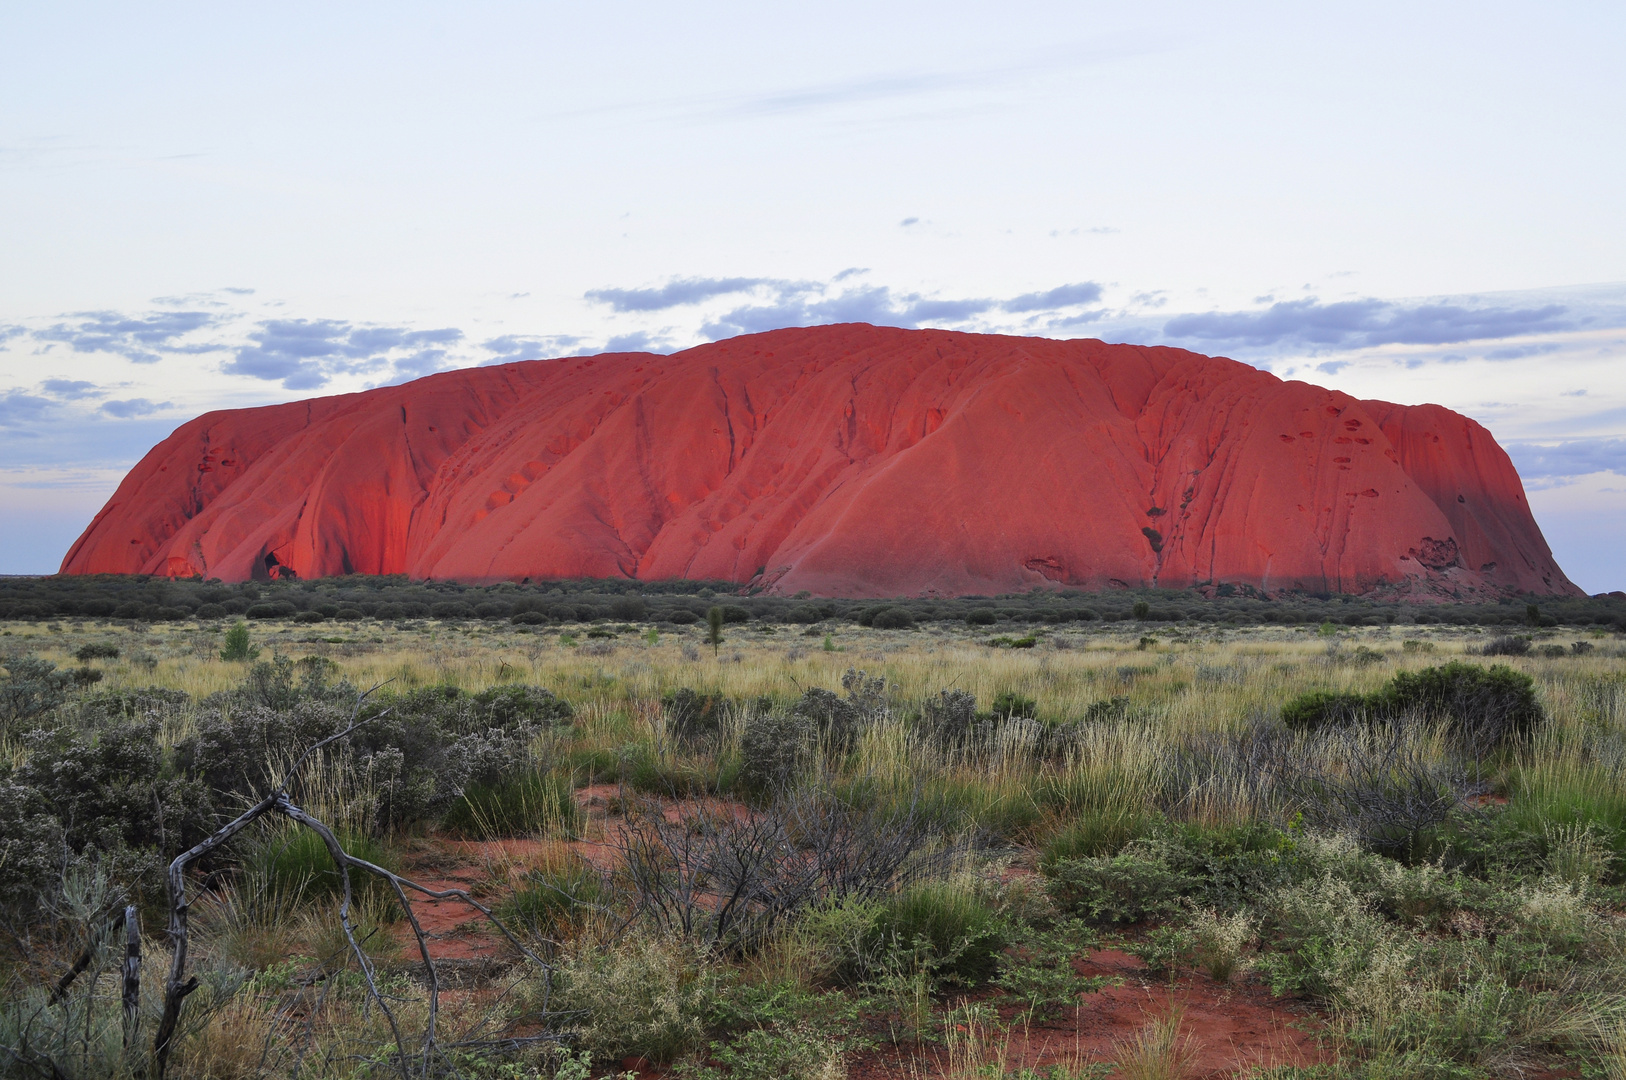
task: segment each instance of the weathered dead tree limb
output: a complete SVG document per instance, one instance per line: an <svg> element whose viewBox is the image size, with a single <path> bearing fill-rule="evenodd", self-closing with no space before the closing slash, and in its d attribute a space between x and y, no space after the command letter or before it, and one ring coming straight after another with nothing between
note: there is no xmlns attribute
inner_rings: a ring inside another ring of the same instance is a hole
<svg viewBox="0 0 1626 1080"><path fill-rule="evenodd" d="M127 1048L135 1041L139 1030L139 1017L141 942L139 912L135 905L127 905L124 910L122 918L126 933L126 948L122 971L123 1045Z"/></svg>
<svg viewBox="0 0 1626 1080"><path fill-rule="evenodd" d="M188 867L264 816L274 813L317 834L341 873L342 889L338 913L342 930L371 998L385 1017L395 1041L395 1063L403 1080L411 1080L412 1073L405 1043L394 1011L377 985L374 966L357 938L351 915L354 899L352 869L388 882L410 926L425 970L429 996L428 1018L417 1058L419 1074L428 1078L437 1051L440 981L425 933L408 894L413 892L432 900L459 900L477 911L496 928L520 955L549 973L553 969L522 942L491 910L463 889L434 890L347 852L331 828L296 805L286 790L310 756L386 713L356 721L363 700L380 687L376 686L358 697L352 721L344 730L311 746L297 759L279 784L266 796L217 832L176 858L169 867L171 963L158 1030L154 1041L152 1078L163 1080L184 999L198 987L197 978L185 978L189 928L185 876Z"/></svg>

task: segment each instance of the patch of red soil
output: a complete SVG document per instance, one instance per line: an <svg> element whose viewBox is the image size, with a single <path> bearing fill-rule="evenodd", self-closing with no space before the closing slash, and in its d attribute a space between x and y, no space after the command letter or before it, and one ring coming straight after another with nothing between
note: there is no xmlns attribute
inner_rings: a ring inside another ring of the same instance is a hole
<svg viewBox="0 0 1626 1080"><path fill-rule="evenodd" d="M1002 1022L1013 1025L1002 1046L989 1049L1002 1054L1007 1072L1028 1068L1042 1071L1056 1064L1078 1065L1113 1061L1120 1053L1119 1044L1133 1038L1151 1018L1166 1016L1173 1007L1183 1010L1182 1028L1196 1052L1194 1077L1228 1076L1274 1065L1310 1065L1327 1059L1313 1031L1318 1022L1313 1013L1297 1004L1272 997L1263 986L1241 979L1231 984L1220 984L1200 973L1184 972L1175 984L1152 976L1139 959L1116 949L1097 949L1074 962L1079 974L1112 978L1115 982L1081 997L1081 1006L1062 1020L1024 1026L1016 1009L1001 1008ZM946 1058L939 1047L922 1050L889 1047L856 1057L849 1066L850 1080L895 1080L939 1073Z"/></svg>

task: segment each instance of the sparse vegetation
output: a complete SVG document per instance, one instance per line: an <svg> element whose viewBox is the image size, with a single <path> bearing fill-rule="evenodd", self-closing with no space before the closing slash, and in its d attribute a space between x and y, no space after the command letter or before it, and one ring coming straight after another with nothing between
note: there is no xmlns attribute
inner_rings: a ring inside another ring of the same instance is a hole
<svg viewBox="0 0 1626 1080"><path fill-rule="evenodd" d="M1118 1045L1079 1046L1064 1075L1190 1075L1197 1045L1165 996L1220 992L1307 1008L1320 1020L1321 1055L1273 1058L1274 1074L1477 1076L1519 1069L1616 1076L1626 1004L1620 926L1626 858L1626 658L1608 600L1454 608L1431 612L1356 602L1137 594L854 603L572 583L474 590L382 580L251 585L109 581L114 609L13 617L0 662L1 1074L123 1077L143 1068L159 1013L168 861L291 774L289 798L331 826L349 853L430 883L464 886L552 968L518 967L500 932L424 903L433 949L472 949L443 969L432 1074L598 1077L661 1062L696 1080L885 1071L1024 1076L1027 1031L1080 1032L1108 979L1074 966L1105 948L1144 959L1145 1032ZM387 882L352 880L354 949L334 915L344 883L316 833L256 823L189 875L197 991L187 997L171 1077L350 1076L422 1075L428 993L412 933ZM115 986L125 942L109 920L129 902L148 940L133 1052ZM141 595L183 614L114 613ZM294 768L305 748L344 731L354 715L362 725ZM51 989L83 954L84 970L55 1001ZM1517 625L1523 652L1495 645ZM356 712L357 689L383 684Z"/></svg>

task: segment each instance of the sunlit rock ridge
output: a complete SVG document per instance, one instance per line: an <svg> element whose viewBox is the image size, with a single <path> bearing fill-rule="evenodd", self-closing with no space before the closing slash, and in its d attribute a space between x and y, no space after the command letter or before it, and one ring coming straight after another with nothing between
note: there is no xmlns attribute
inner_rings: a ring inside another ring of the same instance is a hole
<svg viewBox="0 0 1626 1080"><path fill-rule="evenodd" d="M398 386L267 407L211 412L185 424L143 457L65 557L61 572L252 578L380 573L476 582L582 577L723 579L781 594L859 597L988 594L1043 588L1248 586L1268 593L1389 593L1421 599L1518 593L1581 595L1553 560L1509 458L1483 426L1440 406L1364 401L1227 360L1175 349L843 324L748 335L667 355L624 353L521 362L441 373Z"/></svg>

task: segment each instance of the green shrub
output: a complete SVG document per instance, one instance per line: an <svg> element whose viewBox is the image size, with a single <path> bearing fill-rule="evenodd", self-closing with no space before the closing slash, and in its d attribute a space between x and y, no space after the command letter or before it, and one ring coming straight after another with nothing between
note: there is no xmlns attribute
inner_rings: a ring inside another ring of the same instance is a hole
<svg viewBox="0 0 1626 1080"><path fill-rule="evenodd" d="M1277 994L1297 992L1339 1005L1356 986L1369 990L1375 978L1362 978L1377 964L1373 976L1397 982L1414 963L1416 946L1402 933L1372 910L1365 897L1344 880L1329 873L1317 879L1273 891L1264 897L1261 939L1269 944L1269 951L1259 958L1259 966Z"/></svg>
<svg viewBox="0 0 1626 1080"><path fill-rule="evenodd" d="M583 860L565 866L531 870L525 874L518 886L498 908L498 916L544 936L553 936L560 924L584 909L589 910L605 903L608 894L603 875L590 864Z"/></svg>
<svg viewBox="0 0 1626 1080"><path fill-rule="evenodd" d="M1373 698L1373 704L1391 717L1416 714L1447 721L1467 745L1488 749L1508 739L1528 737L1545 718L1536 696L1533 679L1504 665L1485 667L1454 661L1443 666L1398 673Z"/></svg>
<svg viewBox="0 0 1626 1080"><path fill-rule="evenodd" d="M700 693L684 686L662 695L661 702L665 714L667 735L681 745L690 746L702 743L716 736L721 728L727 706L726 698L716 693Z"/></svg>
<svg viewBox="0 0 1626 1080"><path fill-rule="evenodd" d="M223 661L251 661L259 655L260 649L252 644L246 623L239 621L226 630L220 656Z"/></svg>
<svg viewBox="0 0 1626 1080"><path fill-rule="evenodd" d="M1364 694L1334 691L1311 691L1298 696L1281 707L1281 720L1290 728L1312 730L1327 726L1346 724L1367 714L1368 700Z"/></svg>
<svg viewBox="0 0 1626 1080"><path fill-rule="evenodd" d="M812 760L816 726L812 718L797 711L785 712L755 712L747 718L741 737L739 782L749 793L767 794L787 789L800 777Z"/></svg>
<svg viewBox="0 0 1626 1080"><path fill-rule="evenodd" d="M978 626L992 625L998 621L998 615L993 609L984 607L971 609L964 618L969 625Z"/></svg>
<svg viewBox="0 0 1626 1080"><path fill-rule="evenodd" d="M1037 714L1037 705L1036 700L1008 690L999 692L994 698L990 710L992 715L999 718L1021 717L1030 718Z"/></svg>
<svg viewBox="0 0 1626 1080"><path fill-rule="evenodd" d="M474 839L514 836L529 836L558 832L573 833L580 827L582 814L573 797L574 788L568 776L560 773L532 773L502 779L490 784L472 783L465 787L462 795L453 802L443 818L443 826L455 834Z"/></svg>
<svg viewBox="0 0 1626 1080"><path fill-rule="evenodd" d="M1074 819L1050 837L1044 844L1041 857L1041 867L1049 867L1063 860L1115 856L1132 842L1146 835L1155 823L1155 816L1138 806L1113 805L1082 808Z"/></svg>
<svg viewBox="0 0 1626 1080"><path fill-rule="evenodd" d="M15 656L1 659L6 674L0 681L0 728L15 726L47 714L63 703L73 682L71 673L57 670L55 663L30 656Z"/></svg>
<svg viewBox="0 0 1626 1080"><path fill-rule="evenodd" d="M82 662L87 662L97 659L117 659L120 654L119 646L110 642L89 642L80 647L73 655Z"/></svg>
<svg viewBox="0 0 1626 1080"><path fill-rule="evenodd" d="M873 616L870 625L877 629L897 630L902 629L913 629L915 625L915 619L911 612L905 608L893 606L884 608Z"/></svg>
<svg viewBox="0 0 1626 1080"><path fill-rule="evenodd" d="M313 831L302 826L285 825L277 827L253 843L244 862L255 878L274 894L305 899L323 899L343 893L343 877L321 837ZM348 830L334 829L336 837L347 854L393 871L398 869L398 861L392 851L380 841ZM393 893L379 878L364 871L352 870L350 877L353 894L375 896Z"/></svg>
<svg viewBox="0 0 1626 1080"><path fill-rule="evenodd" d="M940 881L917 884L887 899L878 910L871 931L871 947L874 954L890 953L894 960L881 962L904 970L910 967L902 958L917 958L937 978L972 984L988 980L996 970L998 956L1006 943L1006 930L994 912L970 888L957 882Z"/></svg>
<svg viewBox="0 0 1626 1080"><path fill-rule="evenodd" d="M1300 695L1283 706L1280 716L1288 727L1306 729L1343 725L1362 719L1392 722L1415 717L1446 722L1455 737L1468 749L1483 753L1506 741L1529 736L1545 718L1535 694L1533 679L1502 664L1488 667L1454 661L1443 666L1398 673L1373 695L1331 691L1315 691Z"/></svg>
<svg viewBox="0 0 1626 1080"><path fill-rule="evenodd" d="M544 688L525 685L508 684L491 687L472 696L473 705L484 715L480 718L490 727L511 731L523 728L543 728L567 726L571 723L574 713L570 704Z"/></svg>
<svg viewBox="0 0 1626 1080"><path fill-rule="evenodd" d="M1480 646L1469 650L1479 655L1492 656L1520 656L1528 654L1531 648L1531 641L1527 636L1508 635L1494 638Z"/></svg>
<svg viewBox="0 0 1626 1080"><path fill-rule="evenodd" d="M580 1045L602 1059L641 1056L656 1064L665 1064L703 1045L707 1016L711 1013L721 980L701 945L673 938L633 935L609 947L583 949L560 964L552 1007L562 1015L573 1015Z"/></svg>
<svg viewBox="0 0 1626 1080"><path fill-rule="evenodd" d="M1115 856L1061 860L1050 866L1047 892L1061 909L1092 922L1103 923L1129 923L1166 915L1176 910L1181 897L1196 890L1200 883L1196 878L1172 870L1162 861L1131 847Z"/></svg>

